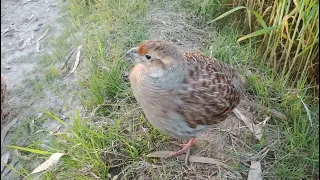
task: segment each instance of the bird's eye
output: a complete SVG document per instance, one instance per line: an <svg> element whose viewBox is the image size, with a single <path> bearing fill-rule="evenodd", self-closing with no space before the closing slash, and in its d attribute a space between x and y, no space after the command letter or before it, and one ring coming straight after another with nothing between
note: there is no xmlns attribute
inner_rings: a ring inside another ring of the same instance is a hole
<svg viewBox="0 0 320 180"><path fill-rule="evenodd" d="M149 55L144 56L148 59L151 59L151 56Z"/></svg>

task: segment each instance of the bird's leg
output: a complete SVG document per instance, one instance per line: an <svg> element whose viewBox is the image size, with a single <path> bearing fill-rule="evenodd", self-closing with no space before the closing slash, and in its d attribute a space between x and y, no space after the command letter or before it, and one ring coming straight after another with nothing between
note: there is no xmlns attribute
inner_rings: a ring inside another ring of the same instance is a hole
<svg viewBox="0 0 320 180"><path fill-rule="evenodd" d="M196 139L197 138L192 138L187 142L189 143L185 144L173 143L175 144L181 147L182 147L182 149L168 156L167 155L167 159L169 157L178 156L184 153L186 153L185 163L187 164L189 158L191 147L194 143L194 142Z"/></svg>

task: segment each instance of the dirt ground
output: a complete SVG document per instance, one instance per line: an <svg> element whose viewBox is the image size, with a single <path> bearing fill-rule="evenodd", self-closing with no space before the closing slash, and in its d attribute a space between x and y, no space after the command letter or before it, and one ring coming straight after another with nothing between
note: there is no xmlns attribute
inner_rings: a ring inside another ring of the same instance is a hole
<svg viewBox="0 0 320 180"><path fill-rule="evenodd" d="M78 87L76 83L76 74L61 77L47 83L43 83L48 71L48 67L39 65L45 54L51 55L53 52L51 45L57 36L61 34L64 28L60 20L62 16L61 8L57 0L43 0L39 1L31 0L1 0L1 73L5 75L7 87L6 102L4 111L9 113L6 118L1 120L1 136L5 127L11 126L10 122L16 122L9 131L1 145L1 152L2 156L8 152L5 145L12 144L24 146L30 134L30 129L26 128L25 123L32 123L42 127L46 132L59 130L61 126L57 121L49 120L43 122L37 121L43 114L44 110L48 110L58 112L61 118L66 118L76 110L82 109L80 102L74 93ZM20 163L11 155L8 162L15 167ZM2 172L1 177L6 177L6 179L13 179L8 175L9 169L5 168ZM61 69L63 62L50 64L57 69ZM75 54L69 59L74 59Z"/></svg>
<svg viewBox="0 0 320 180"><path fill-rule="evenodd" d="M30 128L17 130L26 122L29 124L25 127L30 127L29 122L35 123L43 114L44 110L51 110L59 113L61 118L65 119L76 110L84 111L77 96L74 92L78 89L77 82L77 73L54 79L52 85L48 84L41 88L41 96L36 95L38 82L41 82L45 75L44 67L39 65L43 54L53 54L53 49L48 42L52 42L62 32L64 27L59 20L62 17L61 8L56 0L44 0L40 1L32 0L1 0L1 72L6 77L7 89L5 112L9 112L8 116L0 122L2 130L11 122L17 121L5 137L1 150L2 158L8 153L5 145L13 143L16 145L24 146L30 134ZM160 9L156 9L146 16L152 33L149 39L158 39L169 40L177 44L184 51L200 51L200 48L205 41L205 37L211 36L207 32L196 28L187 23L186 15ZM231 115L227 120L217 126L216 130L211 131L207 133L196 142L196 149L193 155L214 157L225 162L232 161L230 157L230 153L234 156L239 155L241 152L235 152L238 146L244 146L243 141L237 142L245 134L250 132L235 115ZM47 132L58 131L61 125L52 119L38 124ZM258 122L262 121L262 118L257 118L249 107L240 104L239 108L241 112L249 118ZM4 168L0 177L7 179L14 179L14 173L8 168ZM235 157L242 158L244 163L249 163L255 156L243 153L243 157ZM8 163L15 167L19 166L18 160L14 158L14 155L10 155ZM59 69L63 64L63 62L52 64L52 66ZM234 179L239 179L239 176L233 174ZM192 173L195 166L190 168ZM199 170L206 170L202 166ZM78 68L83 70L83 65ZM70 52L74 47L70 47ZM229 156L225 155L229 152Z"/></svg>

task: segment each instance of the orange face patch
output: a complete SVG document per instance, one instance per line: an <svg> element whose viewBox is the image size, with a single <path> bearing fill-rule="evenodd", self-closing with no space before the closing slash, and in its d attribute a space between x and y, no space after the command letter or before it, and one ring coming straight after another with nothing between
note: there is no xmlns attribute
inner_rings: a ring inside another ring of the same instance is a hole
<svg viewBox="0 0 320 180"><path fill-rule="evenodd" d="M148 51L146 45L143 43L139 45L138 50L138 54L142 56L146 54L147 54Z"/></svg>

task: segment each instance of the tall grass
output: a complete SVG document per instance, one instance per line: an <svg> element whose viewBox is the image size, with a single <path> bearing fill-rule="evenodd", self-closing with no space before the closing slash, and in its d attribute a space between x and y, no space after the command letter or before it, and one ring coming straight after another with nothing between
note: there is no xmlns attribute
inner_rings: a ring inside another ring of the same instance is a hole
<svg viewBox="0 0 320 180"><path fill-rule="evenodd" d="M77 0L70 0L67 5L72 24L82 31L85 38L83 43L84 45L84 56L87 62L86 63L90 70L90 74L86 81L82 83L85 88L89 87L87 92L82 93L81 98L85 106L90 109L95 107L96 105L103 104L105 99L110 98L114 99L128 97L130 92L126 83L123 78L126 71L128 71L128 65L125 61L124 55L127 49L137 44L142 40L147 38L147 33L142 24L136 21L147 9L148 1L140 0L135 1L119 0L98 1L94 0L81 1Z"/></svg>
<svg viewBox="0 0 320 180"><path fill-rule="evenodd" d="M232 4L236 7L226 12L212 21L210 23L220 19L234 12L238 11L243 20L244 25L248 27L250 34L244 36L237 40L240 41L257 36L261 37L258 42L259 46L259 50L258 53L264 58L261 62L266 63L272 67L273 77L278 78L285 84L297 83L298 86L303 86L309 82L314 82L318 74L316 74L316 68L318 68L319 46L319 1L303 0L282 0L268 1L260 0L256 1L248 0L243 1L237 1L237 4Z"/></svg>
<svg viewBox="0 0 320 180"><path fill-rule="evenodd" d="M265 164L263 170L263 177L273 179L314 179L318 177L319 164L319 131L318 127L319 105L319 100L314 90L319 87L311 84L317 76L314 71L318 66L319 48L319 21L319 5L318 1L300 0L282 0L268 1L262 0L254 1L250 0L234 1L230 4L229 0L223 0L219 1L224 12L221 12L217 4L208 3L208 1L200 0L195 1L183 0L184 4L193 6L186 9L192 9L199 15L204 17L210 25L217 29L221 29L221 27L230 26L241 31L242 35L238 35L237 41L241 46L245 43L257 49L256 55L249 58L245 68L251 70L252 74L248 77L250 82L250 91L254 93L259 102L273 108L279 109L287 115L289 121L281 122L276 120L268 123L275 123L283 133L282 146L274 152L270 152L266 159L271 164ZM212 12L210 17L204 15L198 10L217 11L221 13ZM235 43L233 42L224 42L224 44L220 44L218 48L224 49L225 44ZM212 45L216 45L215 39L212 39ZM199 6L204 3L208 4L206 7ZM219 58L219 54L214 54L217 58ZM239 63L244 59L238 59Z"/></svg>

